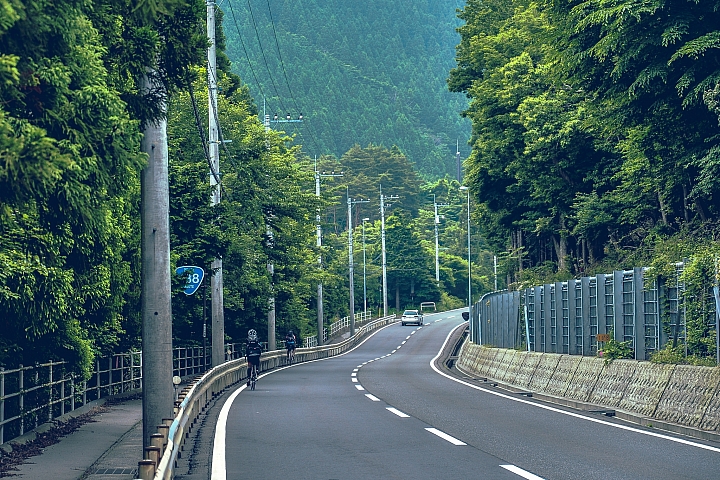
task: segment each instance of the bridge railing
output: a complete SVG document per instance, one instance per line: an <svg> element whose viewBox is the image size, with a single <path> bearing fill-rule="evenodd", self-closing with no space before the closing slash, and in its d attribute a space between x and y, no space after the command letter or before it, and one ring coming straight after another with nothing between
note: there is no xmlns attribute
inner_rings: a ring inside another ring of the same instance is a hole
<svg viewBox="0 0 720 480"><path fill-rule="evenodd" d="M328 337L333 337L344 330L350 328L350 317L347 316L331 324L324 333L323 331L324 341L327 341ZM364 312L359 312L355 314L355 322L356 326L364 323L368 321L373 317L370 311L366 311ZM306 337L303 341L304 347L309 348L318 346L317 335Z"/></svg>
<svg viewBox="0 0 720 480"><path fill-rule="evenodd" d="M169 429L163 428L161 432L165 437L165 446L157 466L153 460L144 460L139 462L139 477L144 480L153 479L172 479L174 467L183 442L188 435L195 420L211 400L221 393L227 388L245 379L247 375L247 365L244 359L239 358L225 363L210 370L197 382L183 390L175 407L176 415ZM337 344L319 347L305 347L297 349L294 364L334 356L348 351L359 344L367 335L376 330L396 321L395 316L387 316L368 323L358 328L355 335ZM261 355L260 372L288 364L283 351L274 351Z"/></svg>

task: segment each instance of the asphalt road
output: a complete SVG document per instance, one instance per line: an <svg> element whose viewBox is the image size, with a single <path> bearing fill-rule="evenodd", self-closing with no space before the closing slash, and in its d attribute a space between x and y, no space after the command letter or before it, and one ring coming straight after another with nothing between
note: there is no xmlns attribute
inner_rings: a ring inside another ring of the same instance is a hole
<svg viewBox="0 0 720 480"><path fill-rule="evenodd" d="M394 324L379 331L354 350L341 356L274 371L261 377L254 392L242 387L228 399L220 414L215 435L212 464L212 480L267 479L499 479L712 479L719 479L720 446L628 424L615 419L579 412L508 394L463 379L451 378L431 365L452 330L463 322L458 311L427 316L423 328Z"/></svg>

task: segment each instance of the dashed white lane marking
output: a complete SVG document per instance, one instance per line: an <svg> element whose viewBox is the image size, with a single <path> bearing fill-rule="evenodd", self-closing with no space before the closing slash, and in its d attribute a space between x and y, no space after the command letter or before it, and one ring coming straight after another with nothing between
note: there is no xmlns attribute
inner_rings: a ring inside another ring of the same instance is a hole
<svg viewBox="0 0 720 480"><path fill-rule="evenodd" d="M398 350L394 350L390 353L394 353L393 354Z"/></svg>
<svg viewBox="0 0 720 480"><path fill-rule="evenodd" d="M387 410L396 415L402 418L409 418L410 416L395 408L391 407L386 407Z"/></svg>
<svg viewBox="0 0 720 480"><path fill-rule="evenodd" d="M406 340L402 342L401 345L403 345L408 341Z"/></svg>
<svg viewBox="0 0 720 480"><path fill-rule="evenodd" d="M402 346L402 345L400 345L396 347L398 348L396 349L400 349Z"/></svg>
<svg viewBox="0 0 720 480"><path fill-rule="evenodd" d="M354 370L353 374L352 372L351 375L352 377L356 377L357 375L357 370Z"/></svg>
<svg viewBox="0 0 720 480"><path fill-rule="evenodd" d="M406 337L406 340L410 339L412 337L410 335Z"/></svg>
<svg viewBox="0 0 720 480"><path fill-rule="evenodd" d="M358 379L354 377L352 378L351 379L353 383L357 383L358 381Z"/></svg>
<svg viewBox="0 0 720 480"><path fill-rule="evenodd" d="M417 332L415 331L413 331L412 330L411 335L413 335Z"/></svg>
<svg viewBox="0 0 720 480"><path fill-rule="evenodd" d="M380 402L380 399L371 394L365 394L365 396L374 402Z"/></svg>
<svg viewBox="0 0 720 480"><path fill-rule="evenodd" d="M358 367L354 369L353 372L357 372L358 371L360 367Z"/></svg>
<svg viewBox="0 0 720 480"><path fill-rule="evenodd" d="M528 480L544 480L543 478L526 471L514 465L499 465L503 468L524 478Z"/></svg>
<svg viewBox="0 0 720 480"><path fill-rule="evenodd" d="M359 391L364 391L365 389L360 385L355 385L356 389L361 390Z"/></svg>
<svg viewBox="0 0 720 480"><path fill-rule="evenodd" d="M441 431L434 428L424 428L429 432L451 443L456 446L467 445L467 444Z"/></svg>

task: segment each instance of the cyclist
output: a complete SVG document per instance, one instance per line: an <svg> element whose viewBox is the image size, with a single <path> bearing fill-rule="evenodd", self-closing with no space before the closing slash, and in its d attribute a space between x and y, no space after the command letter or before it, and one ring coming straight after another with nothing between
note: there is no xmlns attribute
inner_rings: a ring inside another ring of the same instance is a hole
<svg viewBox="0 0 720 480"><path fill-rule="evenodd" d="M287 352L287 359L290 360L294 357L294 353L296 346L296 338L293 331L289 331L285 337L285 341Z"/></svg>
<svg viewBox="0 0 720 480"><path fill-rule="evenodd" d="M247 386L250 386L251 379L253 378L253 373L256 378L259 370L260 356L262 351L262 347L258 341L257 332L253 329L249 329L246 348L246 357L248 365L248 375Z"/></svg>

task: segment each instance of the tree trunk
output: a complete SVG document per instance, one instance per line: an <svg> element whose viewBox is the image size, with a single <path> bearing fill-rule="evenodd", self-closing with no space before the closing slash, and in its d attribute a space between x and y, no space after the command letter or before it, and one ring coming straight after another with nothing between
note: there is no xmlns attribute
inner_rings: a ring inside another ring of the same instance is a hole
<svg viewBox="0 0 720 480"><path fill-rule="evenodd" d="M660 192L658 190L657 194L660 210L661 215L663 224L667 226L668 224L666 208L664 203Z"/></svg>
<svg viewBox="0 0 720 480"><path fill-rule="evenodd" d="M397 281L396 284L395 301L396 307L396 312L400 312L400 290L399 281Z"/></svg>

